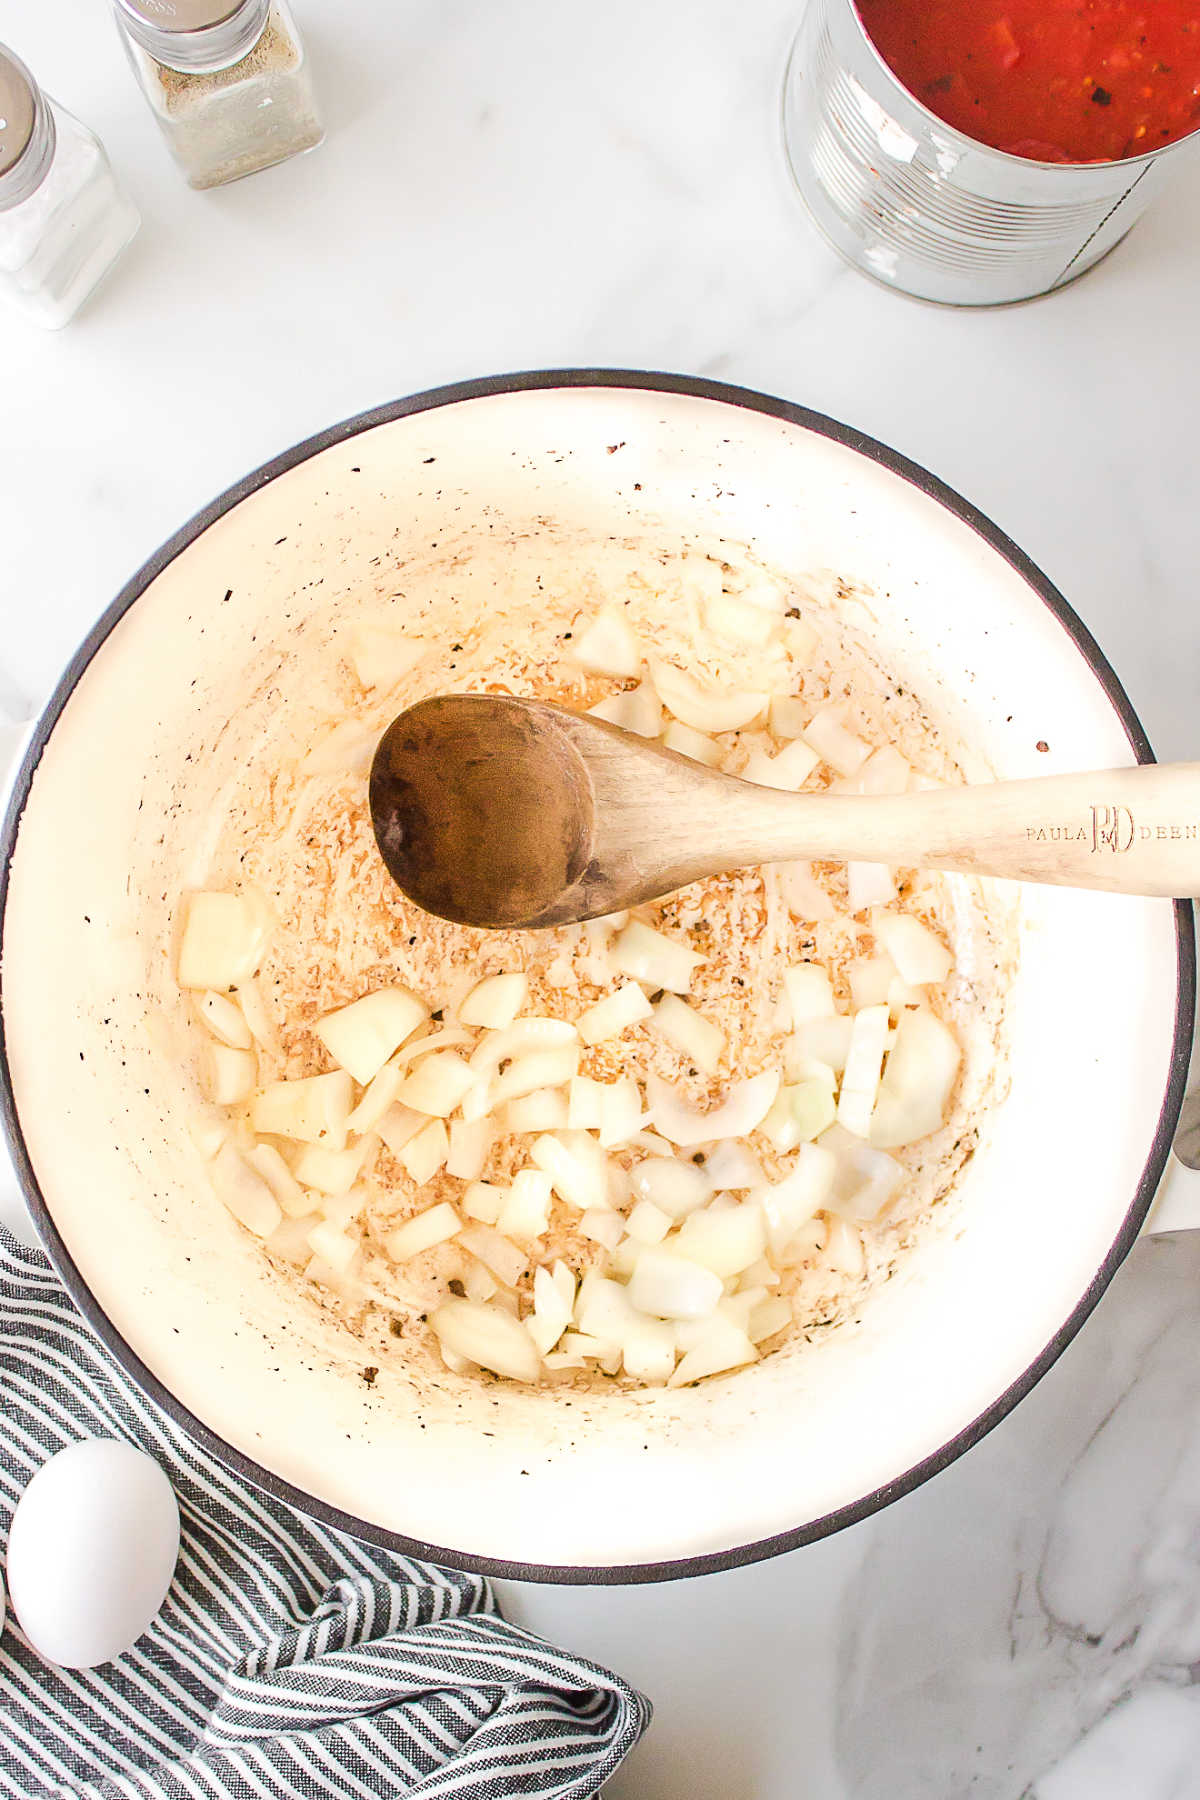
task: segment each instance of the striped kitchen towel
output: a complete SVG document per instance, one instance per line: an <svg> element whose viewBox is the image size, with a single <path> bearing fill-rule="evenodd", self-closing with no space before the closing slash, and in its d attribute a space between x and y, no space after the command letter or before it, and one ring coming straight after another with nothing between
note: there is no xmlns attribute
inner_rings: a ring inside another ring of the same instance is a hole
<svg viewBox="0 0 1200 1800"><path fill-rule="evenodd" d="M41 1253L21 1247L0 1226L0 1553L16 1501L36 1469L54 1451L85 1436L131 1440L158 1460L174 1484L182 1521L182 1548L174 1582L158 1620L128 1655L93 1672L60 1671L39 1663L10 1615L0 1638L0 1795L6 1800L311 1800L392 1800L494 1800L514 1795L576 1800L595 1794L639 1738L649 1719L649 1703L620 1679L503 1621L483 1579L389 1555L313 1523L230 1476L170 1425L129 1383L79 1317Z"/></svg>

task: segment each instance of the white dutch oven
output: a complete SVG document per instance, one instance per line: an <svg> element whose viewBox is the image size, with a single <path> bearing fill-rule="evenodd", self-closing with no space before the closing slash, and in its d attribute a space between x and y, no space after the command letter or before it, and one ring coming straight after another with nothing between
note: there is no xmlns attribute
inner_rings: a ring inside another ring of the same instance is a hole
<svg viewBox="0 0 1200 1800"><path fill-rule="evenodd" d="M865 1515L939 1470L997 1422L1053 1362L1096 1302L1142 1226L1165 1169L1185 1087L1195 991L1191 914L1186 906L1048 889L1024 891L1010 1015L1010 1094L993 1116L945 1219L851 1325L694 1390L593 1396L480 1385L413 1367L400 1349L368 1386L355 1340L285 1307L261 1257L215 1202L185 1130L194 1098L145 1035L146 998L169 993L169 909L182 887L203 879L210 817L237 736L255 728L265 667L285 678L292 635L343 615L387 571L448 533L465 547L510 530L542 530L550 559L616 533L678 548L724 535L800 579L840 575L869 591L880 652L983 771L1013 777L1147 760L1149 747L1121 687L1086 630L1046 580L995 528L927 474L858 434L788 404L706 382L610 373L539 375L469 384L387 406L304 443L228 492L151 559L94 629L36 727L17 776L4 828L3 956L4 1112L17 1167L40 1234L77 1303L136 1380L224 1461L306 1511L384 1544L502 1573L566 1580L661 1578L747 1561L818 1537Z"/></svg>

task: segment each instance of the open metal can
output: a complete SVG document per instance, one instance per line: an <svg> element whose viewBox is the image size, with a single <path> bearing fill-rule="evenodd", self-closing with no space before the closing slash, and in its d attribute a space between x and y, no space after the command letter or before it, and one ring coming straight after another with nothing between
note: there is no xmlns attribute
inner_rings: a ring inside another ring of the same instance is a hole
<svg viewBox="0 0 1200 1800"><path fill-rule="evenodd" d="M1177 158L1200 143L1199 132L1138 158L1078 164L1035 161L982 145L939 119L905 88L874 47L852 0L810 0L786 68L783 116L785 145L794 179L816 223L848 263L889 286L929 301L961 305L997 305L1028 299L1062 286L1093 266L1124 236L1162 186Z"/></svg>

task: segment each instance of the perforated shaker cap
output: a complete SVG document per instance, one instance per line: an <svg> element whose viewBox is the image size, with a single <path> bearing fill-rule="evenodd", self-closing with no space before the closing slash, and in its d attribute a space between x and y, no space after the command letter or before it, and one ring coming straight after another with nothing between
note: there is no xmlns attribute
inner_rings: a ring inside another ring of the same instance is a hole
<svg viewBox="0 0 1200 1800"><path fill-rule="evenodd" d="M37 104L37 92L29 73L18 60L0 45L0 179L15 166L27 149L33 134Z"/></svg>
<svg viewBox="0 0 1200 1800"><path fill-rule="evenodd" d="M260 37L268 20L270 0L116 0L118 15L130 38L160 63L180 71L196 73L228 67L248 54Z"/></svg>
<svg viewBox="0 0 1200 1800"><path fill-rule="evenodd" d="M179 33L204 30L232 18L242 7L244 0L120 0L125 12L158 32Z"/></svg>

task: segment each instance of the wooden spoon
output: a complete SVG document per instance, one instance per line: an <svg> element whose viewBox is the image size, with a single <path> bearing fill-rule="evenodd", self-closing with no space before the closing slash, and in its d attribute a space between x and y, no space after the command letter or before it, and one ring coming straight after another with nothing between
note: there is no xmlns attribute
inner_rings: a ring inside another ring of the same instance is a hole
<svg viewBox="0 0 1200 1800"><path fill-rule="evenodd" d="M539 701L474 695L429 697L397 717L380 741L370 776L370 808L380 853L397 884L425 910L459 923L492 928L541 927L588 919L665 895L699 878L747 866L792 859L861 860L1155 896L1200 896L1200 764L1138 767L884 796L785 793L733 778L608 723Z"/></svg>

